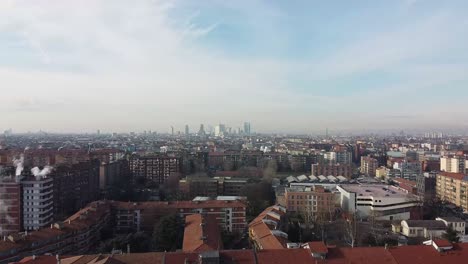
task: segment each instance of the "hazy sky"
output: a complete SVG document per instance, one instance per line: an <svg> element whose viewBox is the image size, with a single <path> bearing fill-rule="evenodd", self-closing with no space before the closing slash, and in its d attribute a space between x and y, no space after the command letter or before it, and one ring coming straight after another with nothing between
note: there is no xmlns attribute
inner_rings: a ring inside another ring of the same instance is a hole
<svg viewBox="0 0 468 264"><path fill-rule="evenodd" d="M251 121L254 131L308 132L329 129L435 128L442 126L468 129L468 1L381 0L325 1L188 0L184 1L76 0L39 1L0 0L0 129L12 128L17 131L37 130L62 131L134 131L151 130L167 132L172 124L179 131L187 124L196 131L200 123L213 124L221 122L233 127L241 126L244 121Z"/></svg>

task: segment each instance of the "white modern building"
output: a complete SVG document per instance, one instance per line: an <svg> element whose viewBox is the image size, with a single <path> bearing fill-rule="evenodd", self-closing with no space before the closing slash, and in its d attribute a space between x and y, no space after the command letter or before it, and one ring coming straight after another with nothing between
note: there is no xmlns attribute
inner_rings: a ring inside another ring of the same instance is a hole
<svg viewBox="0 0 468 264"><path fill-rule="evenodd" d="M37 230L46 226L50 225L53 221L54 206L53 205L53 178L39 178L31 177L26 179L21 182L23 189L23 225L25 231Z"/></svg>
<svg viewBox="0 0 468 264"><path fill-rule="evenodd" d="M347 185L340 185L336 187L340 193L340 204L343 210L346 212L355 214L358 219L366 219L373 218L377 220L403 220L410 219L412 211L421 205L421 203L417 196L406 193L396 187L382 184L373 184L363 185L349 184Z"/></svg>

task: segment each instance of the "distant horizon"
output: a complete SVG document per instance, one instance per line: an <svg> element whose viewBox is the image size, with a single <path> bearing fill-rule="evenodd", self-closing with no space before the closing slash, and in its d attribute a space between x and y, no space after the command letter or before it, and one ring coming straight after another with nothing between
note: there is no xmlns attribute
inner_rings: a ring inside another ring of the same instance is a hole
<svg viewBox="0 0 468 264"><path fill-rule="evenodd" d="M446 129L448 128L440 129L406 129L402 128L390 129L338 129L328 128L328 136L367 135L371 134L388 135L394 134L399 135L402 131L406 136L407 134L414 135L422 135L426 133L441 133L445 135L468 135L468 130L464 129ZM17 130L11 128L13 135L36 134L44 133L53 134L73 134L82 135L86 134L90 135L97 134L98 130L99 130L101 135L107 135L115 133L120 134L126 134L133 133L142 134L145 132L150 133L148 132L156 133L160 135L171 135L170 126L167 131L150 129L132 130L125 130L113 131L100 129L88 130L63 131L38 129L39 130ZM252 130L251 134L268 135L284 135L309 136L307 135L316 136L325 136L327 133L327 128L321 129L311 130L307 132L292 131L290 132L278 130L279 131L260 131ZM174 128L174 135L185 135L184 126L180 129ZM196 135L198 132L199 125L196 130L189 126L190 129L189 134ZM9 130L10 129L0 129L0 135ZM231 134L237 134L237 129L236 132L232 132ZM207 130L205 124L205 132Z"/></svg>
<svg viewBox="0 0 468 264"><path fill-rule="evenodd" d="M0 76L1 82L0 111L0 128L15 128L19 131L93 131L97 129L108 131L156 130L166 132L171 125L182 128L187 123L196 129L194 119L213 124L221 122L237 127L249 119L255 131L276 133L313 133L327 127L343 131L390 130L468 130L468 108L464 107L468 98L468 16L468 1L405 0L385 1L297 1L293 2L258 0L221 1L214 0L200 1L141 0L39 1L0 1Z"/></svg>

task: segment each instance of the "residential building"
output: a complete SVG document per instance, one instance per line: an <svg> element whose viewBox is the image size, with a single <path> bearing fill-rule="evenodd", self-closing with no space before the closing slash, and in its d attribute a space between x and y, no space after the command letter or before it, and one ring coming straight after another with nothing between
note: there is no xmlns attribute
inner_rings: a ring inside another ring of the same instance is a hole
<svg viewBox="0 0 468 264"><path fill-rule="evenodd" d="M203 214L214 215L221 228L229 232L243 232L246 227L246 204L244 201L235 199L233 200L225 199L227 200L208 200L186 201L162 202L120 202L114 201L111 204L116 216L116 230L119 232L142 231L151 233L156 222L165 215L173 213L177 213L181 218L191 214Z"/></svg>
<svg viewBox="0 0 468 264"><path fill-rule="evenodd" d="M214 215L193 214L185 216L185 225L182 252L196 252L215 251L223 249L223 243L221 237L221 233L216 219Z"/></svg>
<svg viewBox="0 0 468 264"><path fill-rule="evenodd" d="M36 231L11 234L0 241L0 263L8 263L19 260L26 257L37 256L45 254L62 255L83 254L96 247L99 242L102 228L108 226L111 213L109 203L100 201L92 203L64 221L51 224ZM55 263L58 262L56 258Z"/></svg>
<svg viewBox="0 0 468 264"><path fill-rule="evenodd" d="M90 202L98 200L100 195L99 182L101 167L101 163L97 160L93 160L88 162L81 162L70 165L64 165L56 167L48 177L53 178L54 196L54 211L56 218L63 218L74 213L81 208L85 207Z"/></svg>
<svg viewBox="0 0 468 264"><path fill-rule="evenodd" d="M181 164L181 159L178 157L166 155L148 156L141 156L135 155L130 158L129 165L130 171L134 180L139 177L142 177L159 184L164 184L172 176L177 177L180 172Z"/></svg>
<svg viewBox="0 0 468 264"><path fill-rule="evenodd" d="M381 179L386 179L388 177L389 169L383 166L378 168L377 168L375 172L375 177Z"/></svg>
<svg viewBox="0 0 468 264"><path fill-rule="evenodd" d="M0 236L5 236L11 233L16 233L22 230L23 223L22 214L23 216L22 207L22 188L20 183L13 179L3 178L0 182Z"/></svg>
<svg viewBox="0 0 468 264"><path fill-rule="evenodd" d="M444 172L455 173L466 173L466 160L465 156L444 156L440 158L440 171Z"/></svg>
<svg viewBox="0 0 468 264"><path fill-rule="evenodd" d="M435 220L402 220L401 223L401 234L407 237L412 238L418 237L429 238L441 238L447 229L447 227L444 222Z"/></svg>
<svg viewBox="0 0 468 264"><path fill-rule="evenodd" d="M328 246L321 242L313 242L305 243L299 248L293 249L251 250L247 249L239 250L223 250L207 252L159 252L115 254L76 255L56 256L29 256L14 264L57 264L58 260L63 264L91 264L100 263L105 264L109 263L130 264L194 264L217 263L260 264L284 263L319 264L328 263L332 264L353 263L357 264L366 263L401 264L440 263L460 264L465 263L468 258L468 243L450 243L446 240L436 239L422 245L415 245L395 247L344 247Z"/></svg>
<svg viewBox="0 0 468 264"><path fill-rule="evenodd" d="M394 186L381 184L363 185L355 185L349 184L347 185L340 185L336 187L340 193L340 205L345 212L356 215L357 219L366 219L373 218L379 220L395 220L420 219L420 208L421 204L417 196L405 192Z"/></svg>
<svg viewBox="0 0 468 264"><path fill-rule="evenodd" d="M376 171L378 167L378 160L374 158L367 156L365 157L361 157L361 164L360 171L361 173L371 177L375 177L376 175Z"/></svg>
<svg viewBox="0 0 468 264"><path fill-rule="evenodd" d="M344 150L339 150L341 151L334 151L325 153L324 158L329 163L347 164L351 164L352 162L352 153L348 151Z"/></svg>
<svg viewBox="0 0 468 264"><path fill-rule="evenodd" d="M331 175L336 177L337 176L343 176L349 179L352 175L353 170L351 164L331 164L317 163L311 165L311 175L316 176L324 175L327 176Z"/></svg>
<svg viewBox="0 0 468 264"><path fill-rule="evenodd" d="M400 233L407 237L412 237L437 238L442 238L446 231L450 227L454 229L459 235L464 236L465 234L465 228L466 224L464 220L454 217L439 217L434 220L402 220L401 225Z"/></svg>
<svg viewBox="0 0 468 264"><path fill-rule="evenodd" d="M99 189L104 190L108 187L118 182L126 179L130 176L129 165L127 160L122 159L122 160L113 161L107 162L101 162L99 170Z"/></svg>
<svg viewBox="0 0 468 264"><path fill-rule="evenodd" d="M22 180L21 183L23 190L22 204L23 206L23 227L25 231L38 230L52 223L54 215L54 186L52 178L44 178L31 176Z"/></svg>
<svg viewBox="0 0 468 264"><path fill-rule="evenodd" d="M403 161L394 163L393 168L394 170L391 172L397 172L396 174L392 175L392 178L395 177L403 178L408 180L415 181L416 181L417 177L421 175L422 173L422 168L421 163L417 161L415 162L410 162L405 160Z"/></svg>
<svg viewBox="0 0 468 264"><path fill-rule="evenodd" d="M247 179L240 178L222 177L216 177L212 178L206 177L187 177L187 178L179 180L179 190L187 195L191 199L197 196L206 196L210 197L223 196L237 196L241 195L241 191L243 187L247 184Z"/></svg>
<svg viewBox="0 0 468 264"><path fill-rule="evenodd" d="M331 220L335 207L335 194L324 188L325 187L318 185L311 187L291 187L285 189L285 202L288 212L303 214L309 221L326 220Z"/></svg>
<svg viewBox="0 0 468 264"><path fill-rule="evenodd" d="M417 182L408 180L403 178L395 178L394 181L398 186L400 189L406 192L411 194L418 195Z"/></svg>
<svg viewBox="0 0 468 264"><path fill-rule="evenodd" d="M286 208L276 205L267 208L257 217L249 224L249 237L252 242L254 247L258 250L264 250L283 249L287 247L288 237L287 233L281 231L285 224Z"/></svg>
<svg viewBox="0 0 468 264"><path fill-rule="evenodd" d="M442 172L437 174L436 181L436 197L443 201L454 204L455 205L461 207L464 211L468 211L468 176L462 173L456 173Z"/></svg>
<svg viewBox="0 0 468 264"><path fill-rule="evenodd" d="M425 201L431 201L435 199L436 195L436 177L437 173L430 173L426 172L418 176L416 180L417 182L418 195Z"/></svg>

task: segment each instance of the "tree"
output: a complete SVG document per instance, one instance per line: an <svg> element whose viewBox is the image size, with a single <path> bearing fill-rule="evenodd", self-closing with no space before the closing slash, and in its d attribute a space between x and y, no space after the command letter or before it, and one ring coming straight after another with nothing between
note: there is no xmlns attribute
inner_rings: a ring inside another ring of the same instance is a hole
<svg viewBox="0 0 468 264"><path fill-rule="evenodd" d="M262 181L258 183L251 183L244 186L241 191L241 195L247 197L248 204L247 209L247 216L252 217L256 217L264 210L269 206L273 204L275 195L271 185L267 182Z"/></svg>
<svg viewBox="0 0 468 264"><path fill-rule="evenodd" d="M171 214L162 217L156 224L154 228L153 237L153 248L157 251L174 251L181 248L182 246L184 228L184 224L181 217L176 214Z"/></svg>
<svg viewBox="0 0 468 264"><path fill-rule="evenodd" d="M443 235L442 237L447 240L453 243L458 243L460 239L457 232L453 229L451 225L450 225L446 231Z"/></svg>

